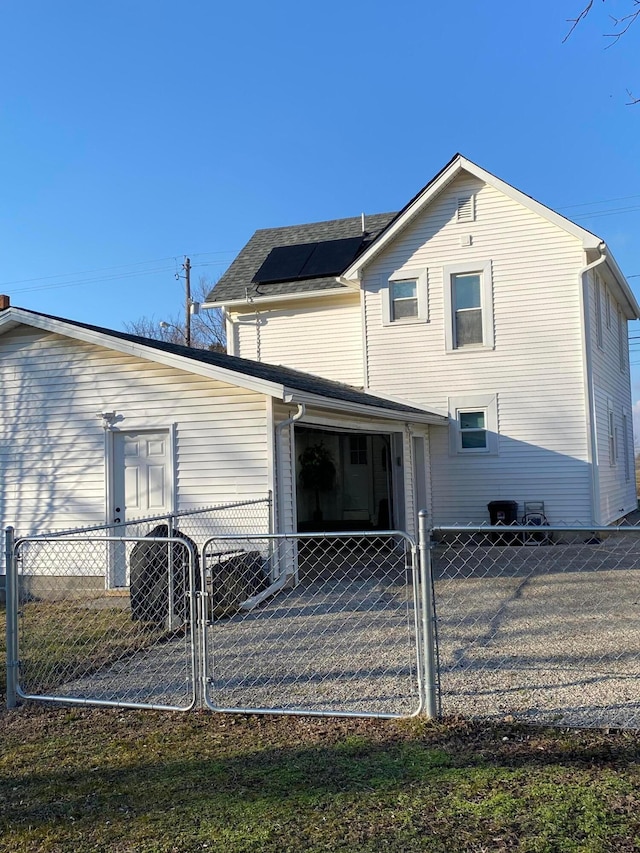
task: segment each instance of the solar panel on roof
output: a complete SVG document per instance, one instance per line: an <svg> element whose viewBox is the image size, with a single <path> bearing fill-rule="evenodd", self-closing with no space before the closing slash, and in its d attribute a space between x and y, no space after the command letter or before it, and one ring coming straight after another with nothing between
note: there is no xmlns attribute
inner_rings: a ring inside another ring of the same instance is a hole
<svg viewBox="0 0 640 853"><path fill-rule="evenodd" d="M321 242L274 247L252 279L253 283L264 284L309 279L340 274L353 260L362 244L363 238L362 235L356 237L330 240Z"/></svg>
<svg viewBox="0 0 640 853"><path fill-rule="evenodd" d="M290 280L297 278L301 269L316 247L316 243L307 243L273 248L251 281L258 283L272 283Z"/></svg>
<svg viewBox="0 0 640 853"><path fill-rule="evenodd" d="M310 278L340 274L353 260L362 243L363 237L360 235L353 238L345 238L319 242L313 252L304 265L299 275L300 278Z"/></svg>

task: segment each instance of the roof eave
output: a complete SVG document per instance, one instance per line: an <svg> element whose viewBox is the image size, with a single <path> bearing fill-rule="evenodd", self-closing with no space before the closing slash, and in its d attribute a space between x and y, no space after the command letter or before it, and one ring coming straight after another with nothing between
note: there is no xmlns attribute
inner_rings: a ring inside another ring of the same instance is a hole
<svg viewBox="0 0 640 853"><path fill-rule="evenodd" d="M435 413L426 411L403 411L396 409L389 409L372 405L328 398L295 389L285 387L284 402L297 404L301 403L319 408L329 409L336 411L388 420L435 425L447 425L447 418Z"/></svg>

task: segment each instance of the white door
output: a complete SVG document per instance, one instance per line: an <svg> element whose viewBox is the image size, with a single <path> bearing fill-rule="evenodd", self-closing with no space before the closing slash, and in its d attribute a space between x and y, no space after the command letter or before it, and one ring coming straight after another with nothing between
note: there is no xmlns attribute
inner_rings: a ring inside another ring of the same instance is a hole
<svg viewBox="0 0 640 853"><path fill-rule="evenodd" d="M168 514L172 511L170 436L168 431L139 431L130 433L114 432L113 473L113 496L110 521L115 524L141 518ZM116 558L113 565L112 586L123 586L127 584L126 569L126 560ZM117 529L116 535L126 535L126 528Z"/></svg>

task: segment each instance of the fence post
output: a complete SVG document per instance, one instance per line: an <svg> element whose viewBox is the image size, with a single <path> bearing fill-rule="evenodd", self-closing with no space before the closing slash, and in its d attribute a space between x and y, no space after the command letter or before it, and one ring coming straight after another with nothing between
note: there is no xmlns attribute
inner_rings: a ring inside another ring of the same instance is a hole
<svg viewBox="0 0 640 853"><path fill-rule="evenodd" d="M428 514L426 510L420 510L419 515L418 545L422 618L422 635L424 667L423 682L425 694L425 712L428 718L437 718L437 673L436 668L434 609L432 579L431 549L430 532L428 528Z"/></svg>
<svg viewBox="0 0 640 853"><path fill-rule="evenodd" d="M15 557L15 536L13 527L7 527L5 531L6 611L6 705L9 710L17 707L18 650L18 609L17 580L17 565Z"/></svg>

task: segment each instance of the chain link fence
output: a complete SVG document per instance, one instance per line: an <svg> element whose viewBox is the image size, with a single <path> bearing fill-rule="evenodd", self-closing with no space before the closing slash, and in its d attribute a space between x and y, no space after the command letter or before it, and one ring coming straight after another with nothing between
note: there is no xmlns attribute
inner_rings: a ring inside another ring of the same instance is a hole
<svg viewBox="0 0 640 853"><path fill-rule="evenodd" d="M437 616L441 709L444 714L483 717L513 717L534 722L587 727L640 727L640 529L634 528L532 527L443 527L433 528L431 556Z"/></svg>
<svg viewBox="0 0 640 853"><path fill-rule="evenodd" d="M227 516L212 530L210 511L165 520L163 535L157 535L158 518L128 524L127 536L113 536L105 529L19 540L15 549L7 537L7 558L15 570L7 577L8 621L8 703L17 694L29 698L180 709L202 704L214 710L258 712L401 716L424 712L590 727L640 727L640 528L631 527L587 528L572 526L427 527L424 515L417 547L406 533L386 532L273 535L250 527L265 524L265 505L244 510L238 505L223 508Z"/></svg>

